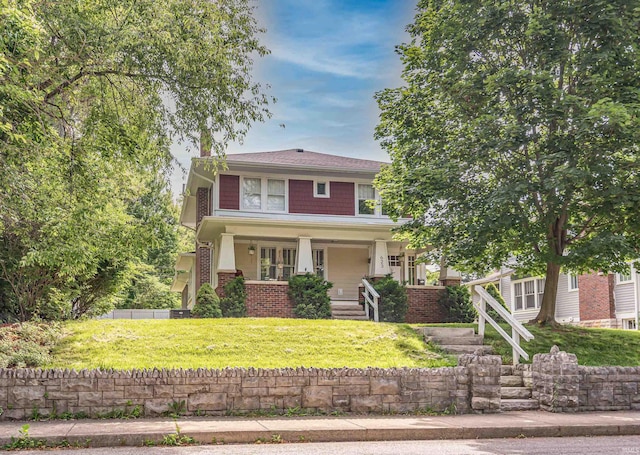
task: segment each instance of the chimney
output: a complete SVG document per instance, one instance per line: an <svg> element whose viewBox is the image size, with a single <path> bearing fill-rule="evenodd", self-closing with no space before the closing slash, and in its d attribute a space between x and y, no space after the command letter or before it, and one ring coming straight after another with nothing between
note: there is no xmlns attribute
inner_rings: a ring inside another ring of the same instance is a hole
<svg viewBox="0 0 640 455"><path fill-rule="evenodd" d="M200 157L207 157L211 156L211 145L212 147L211 138L211 134L209 130L203 127L200 132Z"/></svg>

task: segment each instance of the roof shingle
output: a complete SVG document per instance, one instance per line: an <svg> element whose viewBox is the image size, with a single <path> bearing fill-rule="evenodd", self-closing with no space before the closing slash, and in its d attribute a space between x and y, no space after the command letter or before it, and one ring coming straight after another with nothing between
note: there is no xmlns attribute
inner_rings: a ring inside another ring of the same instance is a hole
<svg viewBox="0 0 640 455"><path fill-rule="evenodd" d="M356 170L378 172L384 162L346 157L315 152L299 149L289 149L289 150L249 153L231 154L227 154L226 159L229 164L236 163L243 163L290 166L308 168L316 168L342 170Z"/></svg>

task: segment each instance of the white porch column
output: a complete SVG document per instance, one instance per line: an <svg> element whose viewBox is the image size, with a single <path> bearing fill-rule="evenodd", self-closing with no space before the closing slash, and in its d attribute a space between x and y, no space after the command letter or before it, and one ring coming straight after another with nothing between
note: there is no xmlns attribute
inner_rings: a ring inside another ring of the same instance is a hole
<svg viewBox="0 0 640 455"><path fill-rule="evenodd" d="M385 240L375 240L374 242L373 253L371 259L370 273L372 277L383 277L391 273L391 272L388 260L388 255L387 244Z"/></svg>
<svg viewBox="0 0 640 455"><path fill-rule="evenodd" d="M296 274L301 275L308 273L314 274L314 269L312 252L311 241L311 237L298 237L298 241L296 253Z"/></svg>
<svg viewBox="0 0 640 455"><path fill-rule="evenodd" d="M417 285L418 281L419 280L423 280L426 285L426 264L424 263L417 263L416 266L416 270L415 275L416 273L415 281Z"/></svg>
<svg viewBox="0 0 640 455"><path fill-rule="evenodd" d="M218 263L215 272L216 274L220 272L235 273L236 271L234 241L234 234L226 233L221 233L220 247L218 253Z"/></svg>

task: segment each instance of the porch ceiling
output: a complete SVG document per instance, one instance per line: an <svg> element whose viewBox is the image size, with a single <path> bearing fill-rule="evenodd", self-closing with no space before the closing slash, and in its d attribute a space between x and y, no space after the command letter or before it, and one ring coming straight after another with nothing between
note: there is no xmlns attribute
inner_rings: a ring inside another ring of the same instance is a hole
<svg viewBox="0 0 640 455"><path fill-rule="evenodd" d="M393 222L385 223L349 223L339 224L335 222L326 221L277 220L261 218L217 217L203 218L197 233L197 239L202 242L213 241L222 233L229 233L248 238L262 238L267 237L277 239L290 239L300 237L310 237L314 239L345 241L362 241L385 240L389 241L393 239L391 229L397 225Z"/></svg>

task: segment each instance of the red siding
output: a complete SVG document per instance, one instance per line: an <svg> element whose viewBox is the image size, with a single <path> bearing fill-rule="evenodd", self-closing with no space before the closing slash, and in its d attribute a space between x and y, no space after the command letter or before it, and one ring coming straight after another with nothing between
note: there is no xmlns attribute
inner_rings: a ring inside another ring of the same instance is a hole
<svg viewBox="0 0 640 455"><path fill-rule="evenodd" d="M313 180L289 180L289 213L340 215L355 216L355 203L354 184L349 182L329 182L329 188L330 198L318 198L314 197Z"/></svg>
<svg viewBox="0 0 640 455"><path fill-rule="evenodd" d="M240 202L240 193L239 176L229 175L220 175L219 196L219 205L220 209L239 210Z"/></svg>

